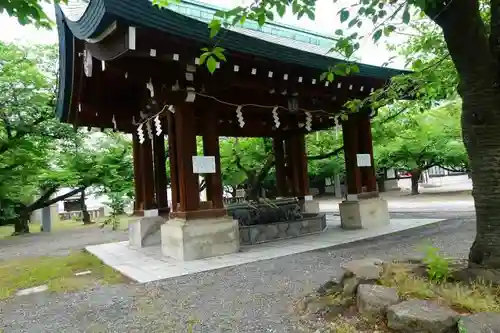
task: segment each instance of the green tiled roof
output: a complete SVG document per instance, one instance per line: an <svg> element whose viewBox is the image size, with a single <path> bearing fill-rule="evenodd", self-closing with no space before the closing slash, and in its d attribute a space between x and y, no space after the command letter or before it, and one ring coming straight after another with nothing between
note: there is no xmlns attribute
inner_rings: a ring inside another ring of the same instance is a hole
<svg viewBox="0 0 500 333"><path fill-rule="evenodd" d="M261 27L254 21L246 20L243 25L239 24L230 30L256 38L298 49L304 50L305 47L308 52L324 55L327 55L334 42L334 38L288 25L272 23L267 23ZM169 5L168 9L203 22L207 23L212 20L214 13L218 10L224 10L224 8L206 4L198 1L186 1Z"/></svg>
<svg viewBox="0 0 500 333"><path fill-rule="evenodd" d="M214 40L210 38L207 23L218 8L190 0L177 4L173 4L165 9L160 9L152 5L150 0L68 0L68 4L64 10L56 4L56 13L60 44L60 85L57 112L61 119L67 118L70 106L71 93L73 86L75 56L74 41L97 37L115 21L134 26L161 31L186 40L212 46ZM261 28L254 22L247 21L243 26L237 26L224 33L218 44L228 50L276 61L286 64L297 65L324 71L327 67L344 60L327 53L333 41L327 36L279 24L267 24ZM406 72L404 71L358 63L359 71L356 75L385 81L391 77Z"/></svg>

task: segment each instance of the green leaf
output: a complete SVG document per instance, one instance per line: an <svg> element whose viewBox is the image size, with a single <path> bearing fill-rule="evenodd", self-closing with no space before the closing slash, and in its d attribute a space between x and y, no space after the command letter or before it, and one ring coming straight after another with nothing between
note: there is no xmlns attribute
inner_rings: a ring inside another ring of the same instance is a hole
<svg viewBox="0 0 500 333"><path fill-rule="evenodd" d="M340 12L340 19L341 23L343 23L349 19L349 15L350 15L349 11L346 9L342 9Z"/></svg>
<svg viewBox="0 0 500 333"><path fill-rule="evenodd" d="M327 80L330 82L333 82L334 78L334 74L331 72L329 72L327 76Z"/></svg>
<svg viewBox="0 0 500 333"><path fill-rule="evenodd" d="M208 57L212 55L212 52L204 52L200 57L200 64L204 64L207 58ZM209 50L206 48L205 48L205 49Z"/></svg>
<svg viewBox="0 0 500 333"><path fill-rule="evenodd" d="M266 20L266 18L265 14L262 14L258 16L258 23L260 27L261 25L261 27L265 24Z"/></svg>
<svg viewBox="0 0 500 333"><path fill-rule="evenodd" d="M213 53L219 60L226 61L226 58L224 54L223 55L224 49L220 47L216 47L215 49L214 47Z"/></svg>
<svg viewBox="0 0 500 333"><path fill-rule="evenodd" d="M408 24L409 24L411 17L409 9L409 6L407 5L404 10L402 18L403 19L403 23Z"/></svg>
<svg viewBox="0 0 500 333"><path fill-rule="evenodd" d="M226 12L222 10L218 10L214 13L214 17L224 18L226 14Z"/></svg>
<svg viewBox="0 0 500 333"><path fill-rule="evenodd" d="M207 69L208 69L210 73L214 73L217 67L217 63L216 59L212 56L209 56L207 59L206 63Z"/></svg>
<svg viewBox="0 0 500 333"><path fill-rule="evenodd" d="M285 13L286 9L286 6L285 6L281 4L277 4L276 7L277 12L280 17L283 17Z"/></svg>
<svg viewBox="0 0 500 333"><path fill-rule="evenodd" d="M336 35L341 36L343 35L343 30L339 29L338 28L335 32Z"/></svg>
<svg viewBox="0 0 500 333"><path fill-rule="evenodd" d="M320 77L320 81L325 81L326 77L327 76L329 72L325 72L321 73Z"/></svg>
<svg viewBox="0 0 500 333"><path fill-rule="evenodd" d="M221 21L217 19L214 19L216 20L212 20L209 24L210 32L210 38L212 38L216 36L220 30L221 26Z"/></svg>
<svg viewBox="0 0 500 333"><path fill-rule="evenodd" d="M378 31L377 29L373 35L373 40L376 42L380 39L383 33L382 29L378 29Z"/></svg>
<svg viewBox="0 0 500 333"><path fill-rule="evenodd" d="M359 19L355 18L351 20L348 24L348 28L352 28L353 27L357 24L358 20Z"/></svg>
<svg viewBox="0 0 500 333"><path fill-rule="evenodd" d="M311 10L306 10L307 15L310 20L315 20L315 13Z"/></svg>
<svg viewBox="0 0 500 333"><path fill-rule="evenodd" d="M396 28L396 27L392 25L387 25L389 26L385 26L383 30L384 34L386 37L390 35Z"/></svg>

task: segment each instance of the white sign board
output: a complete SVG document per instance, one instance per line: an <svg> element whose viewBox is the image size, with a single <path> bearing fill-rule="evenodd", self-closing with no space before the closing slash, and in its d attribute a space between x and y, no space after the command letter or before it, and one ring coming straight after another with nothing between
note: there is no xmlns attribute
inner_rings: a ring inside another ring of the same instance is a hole
<svg viewBox="0 0 500 333"><path fill-rule="evenodd" d="M392 179L396 178L395 170L392 167L390 170L389 168L386 172L387 179Z"/></svg>
<svg viewBox="0 0 500 333"><path fill-rule="evenodd" d="M371 165L371 155L369 154L358 154L356 155L357 159L357 166L360 167L370 167Z"/></svg>
<svg viewBox="0 0 500 333"><path fill-rule="evenodd" d="M215 161L215 157L213 156L193 156L192 159L193 169L193 173L198 174L212 174L216 172Z"/></svg>

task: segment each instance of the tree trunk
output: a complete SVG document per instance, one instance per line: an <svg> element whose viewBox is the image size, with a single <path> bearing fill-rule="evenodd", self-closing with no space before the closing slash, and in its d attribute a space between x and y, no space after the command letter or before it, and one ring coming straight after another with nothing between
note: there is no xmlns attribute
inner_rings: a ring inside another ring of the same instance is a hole
<svg viewBox="0 0 500 333"><path fill-rule="evenodd" d="M422 173L421 169L417 168L416 168L412 170L411 171L411 194L414 195L418 195L419 193L419 181L422 174Z"/></svg>
<svg viewBox="0 0 500 333"><path fill-rule="evenodd" d="M258 200L261 196L261 189L260 184L252 182L249 182L246 192L247 200L252 201L258 201Z"/></svg>
<svg viewBox="0 0 500 333"><path fill-rule="evenodd" d="M81 193L80 201L82 216L82 220L85 225L89 224L93 224L92 223L89 212L88 213L87 207L85 201L85 190L82 190Z"/></svg>
<svg viewBox="0 0 500 333"><path fill-rule="evenodd" d="M450 54L460 79L458 91L462 99L462 131L464 142L469 158L476 214L476 237L469 255L469 265L482 265L487 268L500 268L500 103L498 47L500 38L498 29L499 25L498 8L492 3L492 21L490 26L491 36L480 14L480 2L476 0L424 3L433 4L425 8L426 14L441 27Z"/></svg>
<svg viewBox="0 0 500 333"><path fill-rule="evenodd" d="M14 222L14 231L13 235L17 235L26 234L30 232L29 227L29 215L25 213L22 213Z"/></svg>
<svg viewBox="0 0 500 333"><path fill-rule="evenodd" d="M386 191L385 186L385 178L383 177L379 177L378 179L377 177L378 188L378 192L384 192ZM417 185L417 189L418 191L418 187Z"/></svg>
<svg viewBox="0 0 500 333"><path fill-rule="evenodd" d="M489 268L500 268L500 144L500 95L495 88L488 97L481 93L481 97L475 97L476 92L469 97L468 93L464 94L463 100L462 128L471 168L471 176L473 184L473 195L476 213L476 237L470 251L469 258L471 266L479 265Z"/></svg>

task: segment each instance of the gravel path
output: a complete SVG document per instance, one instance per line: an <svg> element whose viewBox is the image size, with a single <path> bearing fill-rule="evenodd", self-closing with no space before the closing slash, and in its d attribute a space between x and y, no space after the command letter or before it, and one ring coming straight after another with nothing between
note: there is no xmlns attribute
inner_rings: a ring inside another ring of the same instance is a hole
<svg viewBox="0 0 500 333"><path fill-rule="evenodd" d="M0 261L20 257L26 257L48 255L66 255L72 250L81 249L88 245L100 244L104 243L128 240L128 236L127 231L119 231L113 232L109 228L101 229L96 226L87 228L59 231L51 233L38 233L1 240L0 241ZM438 218L442 219L459 218L472 218L475 212L458 212L442 211L440 212L403 212L391 213L391 218L396 218L400 219L405 218L411 219L422 218ZM326 214L339 215L339 212L330 212Z"/></svg>
<svg viewBox="0 0 500 333"><path fill-rule="evenodd" d="M122 285L110 287L99 287L93 290L64 295L42 294L17 298L0 304L0 324L5 332L121 332L144 332L151 333L186 332L187 322L191 317L201 321L194 331L207 333L222 332L266 332L293 333L297 332L294 315L290 313L293 301L316 288L330 277L340 273L340 262L367 256L382 258L418 255L418 248L426 241L442 249L449 256L466 256L473 239L475 228L474 221L469 218L458 218L416 232L412 231L371 241L366 241L338 248L309 252L171 279L145 285Z"/></svg>

